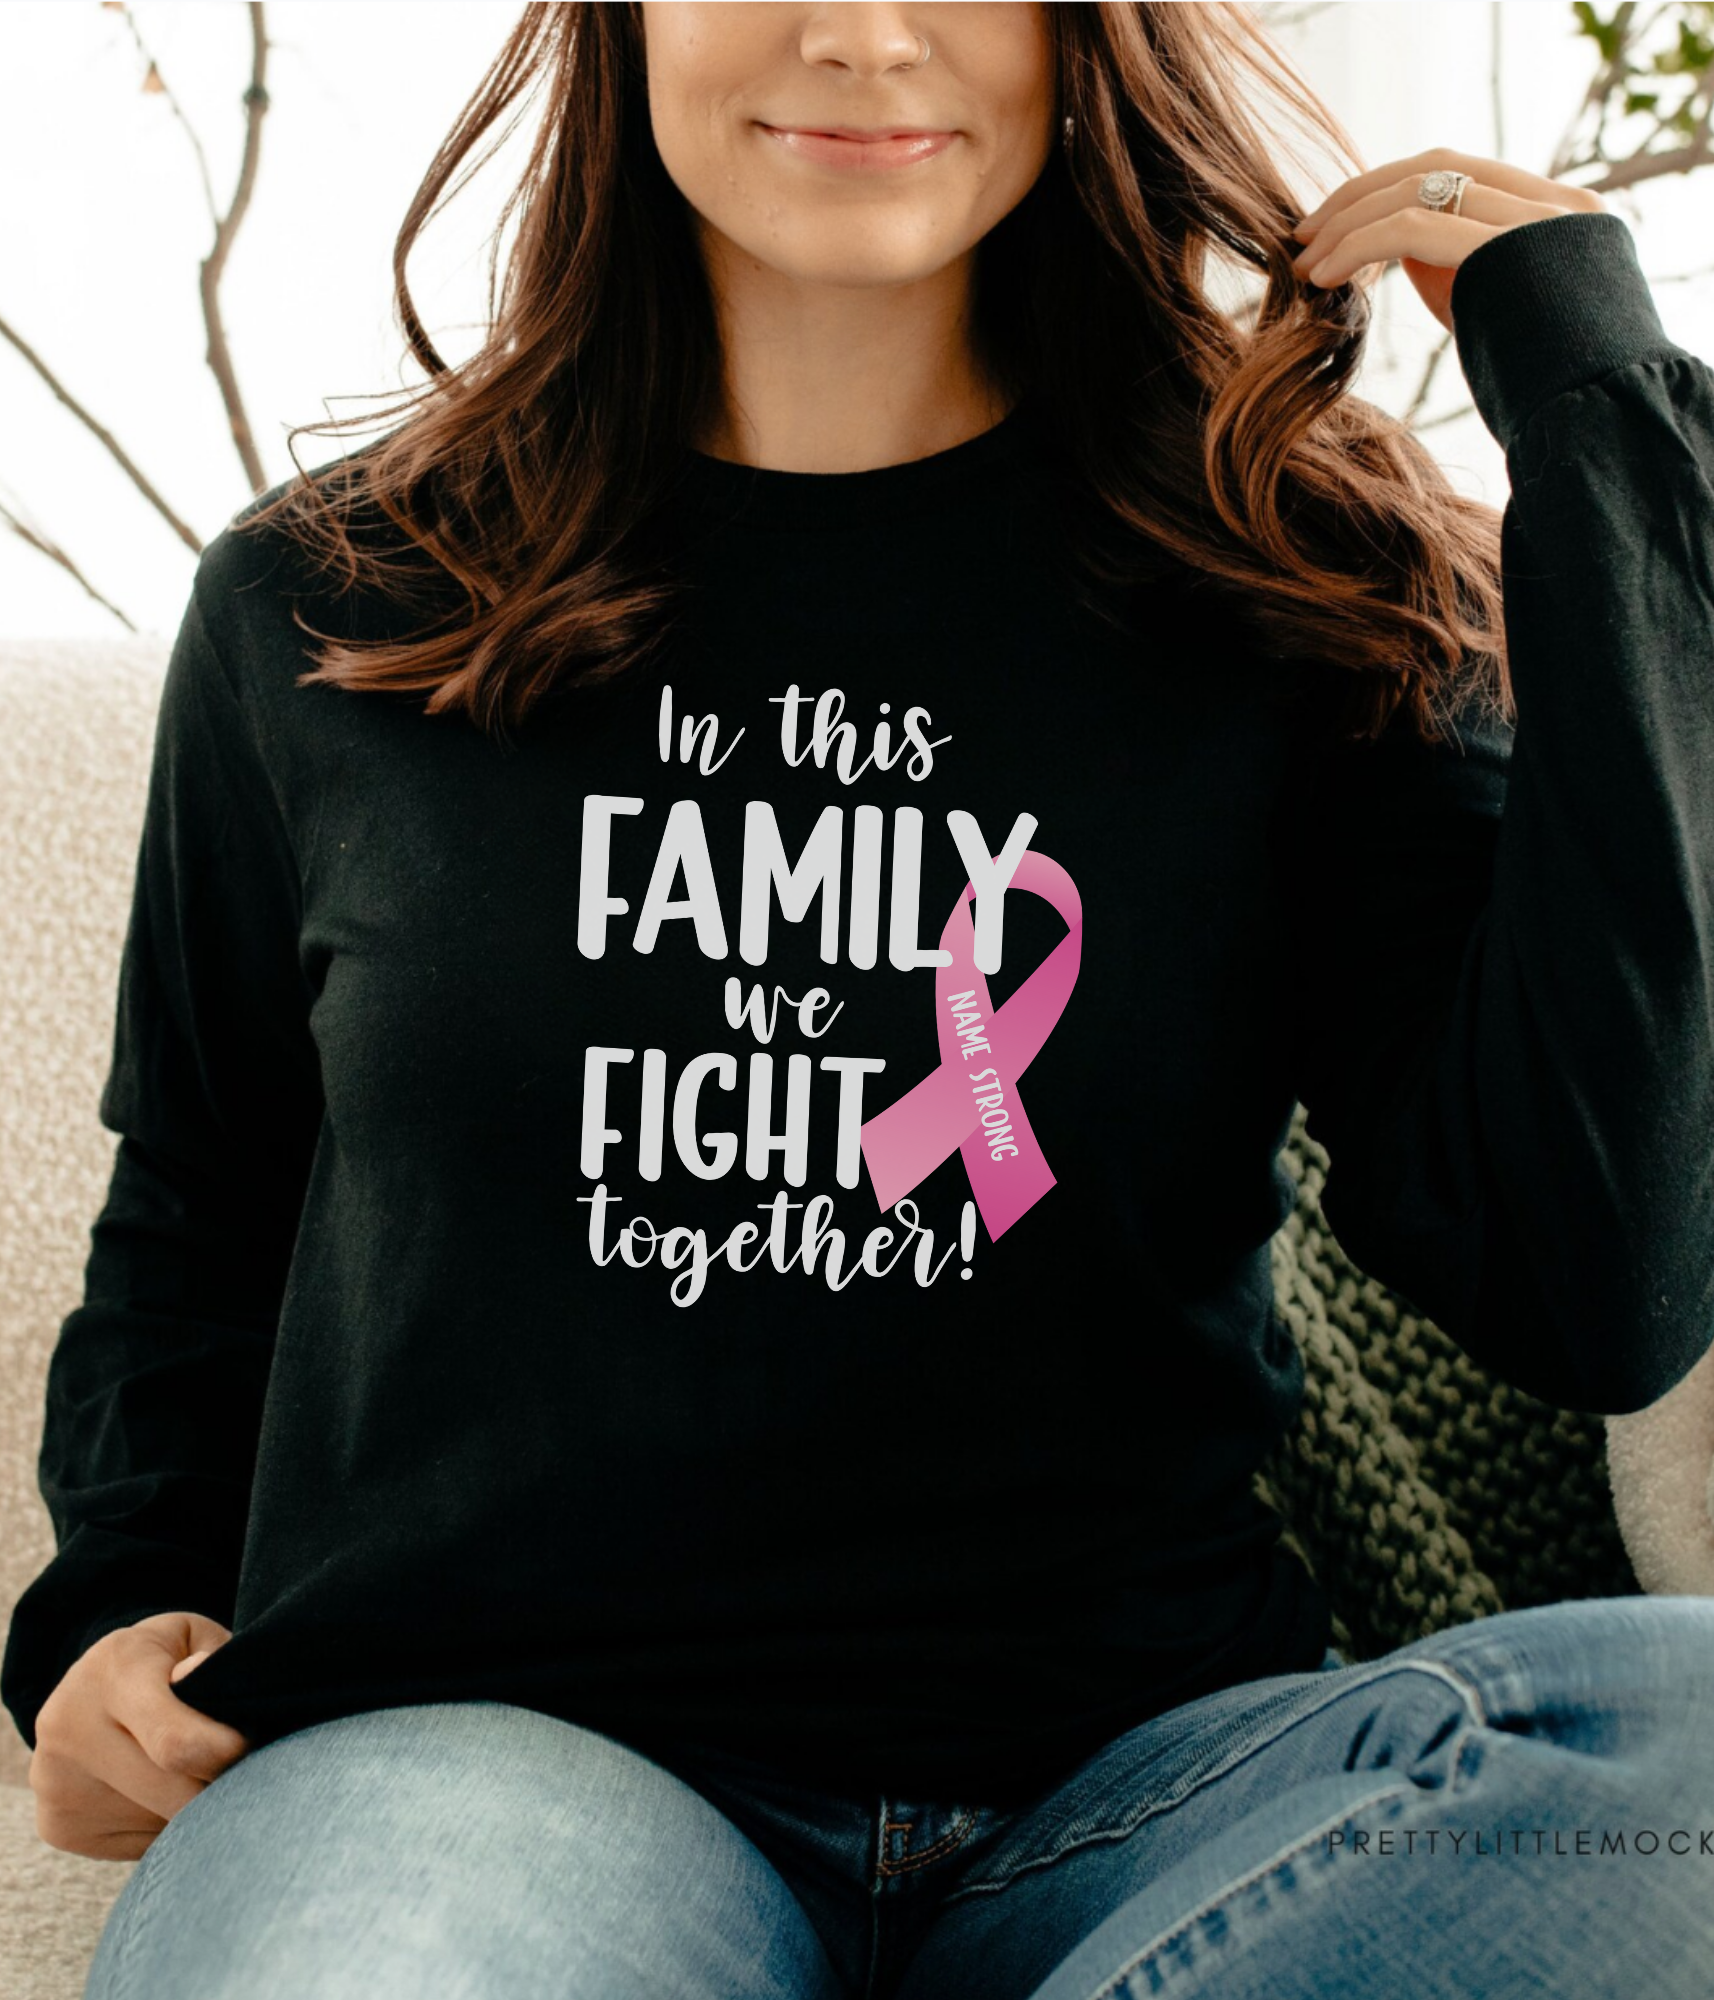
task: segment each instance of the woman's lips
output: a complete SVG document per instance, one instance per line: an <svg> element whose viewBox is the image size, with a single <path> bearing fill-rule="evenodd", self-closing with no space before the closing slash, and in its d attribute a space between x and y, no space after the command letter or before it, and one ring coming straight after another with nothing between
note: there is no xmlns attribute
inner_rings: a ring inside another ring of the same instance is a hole
<svg viewBox="0 0 1714 2000"><path fill-rule="evenodd" d="M760 129L794 156L833 167L866 171L893 168L933 157L950 145L957 133L946 130L910 130L881 135L848 134L836 130L774 127L763 124Z"/></svg>

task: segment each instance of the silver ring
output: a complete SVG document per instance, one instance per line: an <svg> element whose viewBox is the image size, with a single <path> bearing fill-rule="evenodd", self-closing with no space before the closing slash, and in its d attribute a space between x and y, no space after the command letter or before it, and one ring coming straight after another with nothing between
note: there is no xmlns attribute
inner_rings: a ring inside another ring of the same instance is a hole
<svg viewBox="0 0 1714 2000"><path fill-rule="evenodd" d="M918 34L916 38L922 50L922 54L915 63L894 65L908 70L912 70L922 67L930 58L932 52L929 44L925 38Z"/></svg>
<svg viewBox="0 0 1714 2000"><path fill-rule="evenodd" d="M1423 176L1419 181L1418 200L1421 205L1434 210L1460 214L1465 190L1472 177L1452 170L1435 170Z"/></svg>

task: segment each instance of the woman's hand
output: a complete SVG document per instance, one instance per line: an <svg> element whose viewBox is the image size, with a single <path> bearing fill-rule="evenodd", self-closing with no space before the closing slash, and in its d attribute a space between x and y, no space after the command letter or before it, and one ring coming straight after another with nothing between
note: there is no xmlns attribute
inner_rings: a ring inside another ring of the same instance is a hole
<svg viewBox="0 0 1714 2000"><path fill-rule="evenodd" d="M94 1859L135 1860L145 1851L170 1818L251 1747L246 1737L182 1702L171 1685L232 1636L227 1628L199 1613L161 1613L113 1631L89 1646L58 1683L39 1711L29 1781L37 1797L37 1835L50 1846Z"/></svg>
<svg viewBox="0 0 1714 2000"><path fill-rule="evenodd" d="M1520 224L1567 212L1604 210L1608 204L1594 192L1555 182L1505 163L1441 147L1350 177L1295 226L1291 235L1307 246L1293 261L1293 271L1323 287L1347 283L1361 270L1398 259L1431 313L1451 332L1450 301L1454 276L1463 259L1479 244ZM1421 176L1440 169L1470 175L1459 214L1426 208L1417 197Z"/></svg>

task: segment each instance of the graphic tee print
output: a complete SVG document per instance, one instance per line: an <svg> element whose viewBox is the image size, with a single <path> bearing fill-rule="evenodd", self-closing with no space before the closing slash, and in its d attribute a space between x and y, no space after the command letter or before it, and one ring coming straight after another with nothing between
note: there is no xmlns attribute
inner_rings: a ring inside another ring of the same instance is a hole
<svg viewBox="0 0 1714 2000"><path fill-rule="evenodd" d="M865 1081L885 1074L884 1058L794 1051L783 1058L783 1113L775 1114L776 1058L758 1049L749 1055L742 1131L701 1132L703 1088L739 1094L739 1060L726 1049L697 1053L672 1080L666 1050L643 1050L637 1103L637 1173L659 1182L667 1134L686 1173L715 1181L741 1169L752 1181L786 1183L764 1206L767 1224L742 1223L717 1246L694 1224L659 1230L646 1218L608 1226L615 1201L601 1176L624 1131L607 1123L611 1070L636 1060L634 1048L594 1044L585 1049L580 1165L597 1185L589 1201L591 1257L683 1272L668 1290L683 1307L702 1298L710 1267L821 1270L829 1288L888 1273L913 1249L917 1283L932 1283L947 1261L907 1196L954 1152L960 1154L972 1193L957 1228L963 1278L971 1277L977 1212L994 1240L1055 1185L1017 1087L1069 1000L1081 954L1081 900L1064 868L1026 846L1036 821L1022 813L995 854L971 812L950 809L945 824L967 876L934 947L918 943L923 814L916 806L895 807L890 828L880 805L855 805L847 863L845 807L823 807L800 854L787 854L773 804L752 799L745 804L737 950L745 964L766 972L772 918L815 926L823 962L873 972L879 961L884 862L891 851L886 962L898 973L933 968L938 1063L918 1084L866 1116ZM856 733L839 688L809 700L794 683L780 698L779 754L785 766L832 764L844 784L902 761L918 782L932 776L934 752L952 739L926 737L927 709L910 707L896 752L885 701L861 765L849 755ZM695 800L674 801L630 945L650 955L667 921L689 922L705 959L729 958L728 934L703 815ZM804 1042L828 1036L844 1005L819 984L794 997L781 984L729 973L721 987L726 1028L769 1045L785 1017ZM610 919L629 916L629 903L609 893L613 819L644 813L644 799L596 795L585 798L578 922L579 951L591 959L605 956ZM1001 971L1007 890L1037 893L1068 923L1066 934L997 1011L986 978ZM833 1078L834 1178L844 1190L860 1186L863 1165L879 1207L893 1212L848 1247L830 1193L789 1200L806 1179L813 1099L824 1123L829 1095L819 1078ZM712 753L699 769L709 776L737 749L743 730L718 752L718 717L681 720L677 753L687 764L700 737ZM661 689L658 736L663 764L674 755L673 689ZM793 1209L803 1208L796 1252L782 1257Z"/></svg>

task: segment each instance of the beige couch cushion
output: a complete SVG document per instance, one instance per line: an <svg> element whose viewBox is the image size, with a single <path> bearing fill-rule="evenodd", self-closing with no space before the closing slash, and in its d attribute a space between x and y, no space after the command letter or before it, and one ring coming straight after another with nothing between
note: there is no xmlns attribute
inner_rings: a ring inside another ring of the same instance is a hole
<svg viewBox="0 0 1714 2000"><path fill-rule="evenodd" d="M36 1832L34 1795L26 1785L0 1784L0 1993L7 2000L79 2000L106 1916L135 1864L93 1861L64 1853L41 1841Z"/></svg>
<svg viewBox="0 0 1714 2000"><path fill-rule="evenodd" d="M110 1053L116 983L167 644L159 639L8 641L0 651L0 1039L0 1203L0 1632L20 1592L53 1554L52 1529L35 1484L46 1366L58 1325L80 1296L90 1228L105 1193L117 1141L99 1122L96 1103ZM35 1798L27 1784L29 1753L8 1716L0 1716L0 1989L8 2000L75 2000L107 1910L133 1864L92 1862L50 1848L35 1835Z"/></svg>

